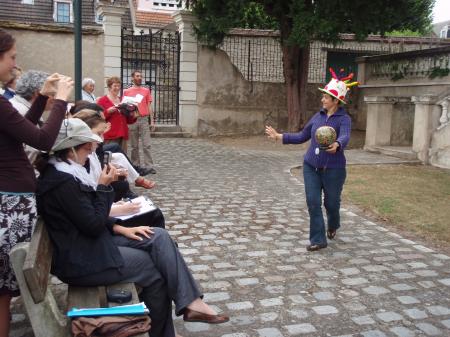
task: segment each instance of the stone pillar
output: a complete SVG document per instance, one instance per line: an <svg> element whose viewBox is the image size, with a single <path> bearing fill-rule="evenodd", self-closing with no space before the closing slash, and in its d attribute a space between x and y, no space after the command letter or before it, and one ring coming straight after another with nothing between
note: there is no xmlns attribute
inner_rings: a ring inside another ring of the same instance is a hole
<svg viewBox="0 0 450 337"><path fill-rule="evenodd" d="M413 152L417 153L418 159L422 161L425 165L429 163L429 151L433 126L433 109L438 97L431 95L424 95L422 96L413 96L412 101L415 105L414 127L413 136L413 143L412 148Z"/></svg>
<svg viewBox="0 0 450 337"><path fill-rule="evenodd" d="M106 79L113 76L118 76L120 79L121 73L121 37L122 15L125 15L126 8L102 4L97 7L98 14L103 17L104 41L104 80L103 84L106 94Z"/></svg>
<svg viewBox="0 0 450 337"><path fill-rule="evenodd" d="M366 135L365 144L364 148L369 150L376 146L391 145L391 129L393 105L396 101L395 97L375 96L366 96L364 99L365 103L368 104L367 114Z"/></svg>
<svg viewBox="0 0 450 337"><path fill-rule="evenodd" d="M191 133L196 136L198 132L198 116L197 93L197 66L198 44L194 33L192 24L195 22L195 16L188 11L177 11L172 16L178 28L180 35L180 74L179 81L180 89L179 112L179 124L183 130Z"/></svg>

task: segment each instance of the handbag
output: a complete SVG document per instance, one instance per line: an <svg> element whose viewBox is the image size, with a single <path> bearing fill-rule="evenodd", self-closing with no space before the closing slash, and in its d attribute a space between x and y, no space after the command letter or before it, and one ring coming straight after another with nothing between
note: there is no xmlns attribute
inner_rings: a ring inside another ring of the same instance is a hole
<svg viewBox="0 0 450 337"><path fill-rule="evenodd" d="M151 318L147 315L138 315L136 316L118 316L78 317L72 320L72 324L71 326L74 337L124 337L133 336L147 332L151 329Z"/></svg>

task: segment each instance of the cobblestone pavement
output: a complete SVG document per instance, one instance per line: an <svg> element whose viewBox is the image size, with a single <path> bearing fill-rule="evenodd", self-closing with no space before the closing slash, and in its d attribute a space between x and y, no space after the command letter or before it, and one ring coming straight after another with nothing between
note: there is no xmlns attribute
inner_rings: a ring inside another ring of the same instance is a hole
<svg viewBox="0 0 450 337"><path fill-rule="evenodd" d="M178 317L175 321L178 332L185 337L361 336L366 337L399 336L450 336L450 257L404 238L350 211L348 205L342 205L342 228L327 249L312 253L305 252L305 247L308 243L308 216L302 182L289 174L289 168L300 164L300 155L294 152L240 150L197 139L153 139L155 157L157 164L157 187L147 194L162 208L167 220L167 227L179 246L192 271L205 293L205 300L220 311L230 314L230 323L215 326L198 323L185 323ZM380 157L354 152L349 155L352 162L364 162L361 156L367 156L365 161L378 162Z"/></svg>

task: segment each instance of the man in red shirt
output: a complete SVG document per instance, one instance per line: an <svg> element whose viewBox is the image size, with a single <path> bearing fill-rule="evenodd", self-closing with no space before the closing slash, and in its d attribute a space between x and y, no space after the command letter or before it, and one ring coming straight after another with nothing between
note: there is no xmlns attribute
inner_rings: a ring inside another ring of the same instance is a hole
<svg viewBox="0 0 450 337"><path fill-rule="evenodd" d="M157 173L153 167L153 162L151 154L150 133L150 128L154 131L155 127L153 114L151 106L152 99L150 90L147 88L142 86L142 73L139 71L134 71L131 75L133 84L131 88L125 89L122 96L134 97L141 100L137 107L139 112L137 122L129 126L130 133L129 137L131 152L131 159L134 164L145 168L149 168L149 173ZM139 153L139 140L142 140L143 160L142 166ZM149 125L149 116L150 118L150 126Z"/></svg>

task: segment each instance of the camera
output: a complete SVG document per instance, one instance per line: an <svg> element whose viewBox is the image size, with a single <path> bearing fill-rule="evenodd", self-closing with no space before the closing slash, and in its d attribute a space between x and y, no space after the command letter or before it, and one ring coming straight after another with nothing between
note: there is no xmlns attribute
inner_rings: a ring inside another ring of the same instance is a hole
<svg viewBox="0 0 450 337"><path fill-rule="evenodd" d="M136 105L128 103L122 103L117 106L117 108L120 113L126 117L130 117L134 116L134 115L138 109Z"/></svg>
<svg viewBox="0 0 450 337"><path fill-rule="evenodd" d="M111 161L112 153L111 151L104 151L103 158L103 163L104 167L105 165L107 166L109 165Z"/></svg>

